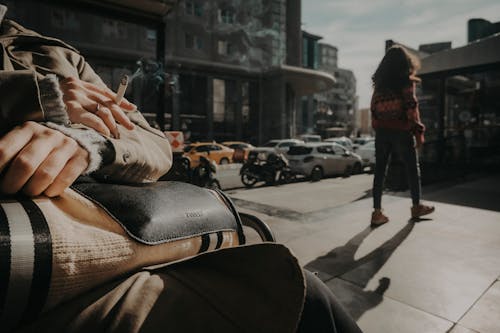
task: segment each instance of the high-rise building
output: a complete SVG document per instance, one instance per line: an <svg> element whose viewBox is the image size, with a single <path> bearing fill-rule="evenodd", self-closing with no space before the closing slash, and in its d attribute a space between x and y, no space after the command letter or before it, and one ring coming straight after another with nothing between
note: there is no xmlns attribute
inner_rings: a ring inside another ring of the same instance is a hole
<svg viewBox="0 0 500 333"><path fill-rule="evenodd" d="M299 66L303 61L302 44L296 42L300 37L301 0L268 0L232 1L210 0L206 1L180 1L178 6L166 17L167 29L166 37L167 71L175 78L176 86L167 103L171 108L167 110L170 128L184 130L192 140L211 139L241 139L259 143L269 139L295 136L302 120L297 107L300 96L327 89L335 82L331 76L311 68L306 69Z"/></svg>
<svg viewBox="0 0 500 333"><path fill-rule="evenodd" d="M344 134L353 132L355 128L355 123L354 118L357 107L356 84L354 73L350 70L338 67L338 49L334 46L324 43L318 43L318 68L334 76L336 81L331 89L326 91L309 96L306 100L309 102L303 106L314 109L307 112L309 114L313 113L313 124L308 128L312 131L325 137L335 136L339 133Z"/></svg>

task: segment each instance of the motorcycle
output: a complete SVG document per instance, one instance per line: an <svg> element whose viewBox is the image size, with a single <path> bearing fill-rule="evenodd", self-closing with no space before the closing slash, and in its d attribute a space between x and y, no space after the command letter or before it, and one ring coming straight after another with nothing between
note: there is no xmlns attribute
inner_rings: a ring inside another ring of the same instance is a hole
<svg viewBox="0 0 500 333"><path fill-rule="evenodd" d="M214 162L203 156L200 157L199 165L193 169L192 168L191 175L191 183L201 187L205 187L211 189L221 189L219 181L215 178L214 174L216 173L216 166Z"/></svg>
<svg viewBox="0 0 500 333"><path fill-rule="evenodd" d="M284 156L280 153L270 152L265 160L259 159L259 152L250 152L247 162L244 164L240 170L241 182L248 188L252 188L256 183L264 181L266 185L275 185L277 182L281 184L290 182L295 177L288 166L288 162Z"/></svg>

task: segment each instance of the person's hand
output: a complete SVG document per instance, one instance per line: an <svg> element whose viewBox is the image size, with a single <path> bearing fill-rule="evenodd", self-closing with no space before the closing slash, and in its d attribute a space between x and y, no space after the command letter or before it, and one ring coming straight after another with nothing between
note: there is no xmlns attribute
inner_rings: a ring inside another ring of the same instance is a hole
<svg viewBox="0 0 500 333"><path fill-rule="evenodd" d="M87 167L89 154L73 139L56 130L51 129L34 122L27 122L20 126L16 127L0 139L0 172L2 176L0 180L0 192L11 194L21 191L30 196L35 196L43 193L50 197L59 195L76 180Z"/></svg>
<svg viewBox="0 0 500 333"><path fill-rule="evenodd" d="M63 100L67 108L67 111L70 121L74 123L80 123L89 127L107 136L111 134L116 138L120 138L116 122L119 123L129 130L133 129L134 125L126 115L124 111L134 111L138 108L124 98L119 105L115 103L116 94L108 88L102 88L74 77L70 77L60 81L59 85L63 95Z"/></svg>

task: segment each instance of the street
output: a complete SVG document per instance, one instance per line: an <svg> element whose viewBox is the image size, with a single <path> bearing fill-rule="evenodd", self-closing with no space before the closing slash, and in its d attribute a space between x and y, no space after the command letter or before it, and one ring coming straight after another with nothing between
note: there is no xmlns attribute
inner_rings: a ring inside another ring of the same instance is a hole
<svg viewBox="0 0 500 333"><path fill-rule="evenodd" d="M436 206L436 212L417 222L410 222L410 200L407 193L384 193L383 206L391 222L374 230L369 225L372 204L371 193L372 175L363 174L344 178L329 178L314 183L305 181L284 185L249 189L239 188L226 190L241 211L254 214L269 224L280 243L286 244L297 256L302 266L318 274L358 322L364 332L433 332L481 332L500 332L500 285L499 281L500 273L500 180L500 176L472 177L451 183L444 183L422 188L425 201ZM232 176L226 176L236 182L236 172L232 170Z"/></svg>

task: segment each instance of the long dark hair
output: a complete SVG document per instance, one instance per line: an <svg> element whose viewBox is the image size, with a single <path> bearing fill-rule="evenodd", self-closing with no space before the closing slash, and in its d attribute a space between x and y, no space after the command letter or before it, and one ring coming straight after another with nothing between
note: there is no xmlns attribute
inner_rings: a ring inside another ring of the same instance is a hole
<svg viewBox="0 0 500 333"><path fill-rule="evenodd" d="M398 92L406 87L410 86L412 82L417 81L421 80L415 76L415 74L420 65L418 58L411 55L403 46L395 45L388 49L372 77L373 86L376 91Z"/></svg>

